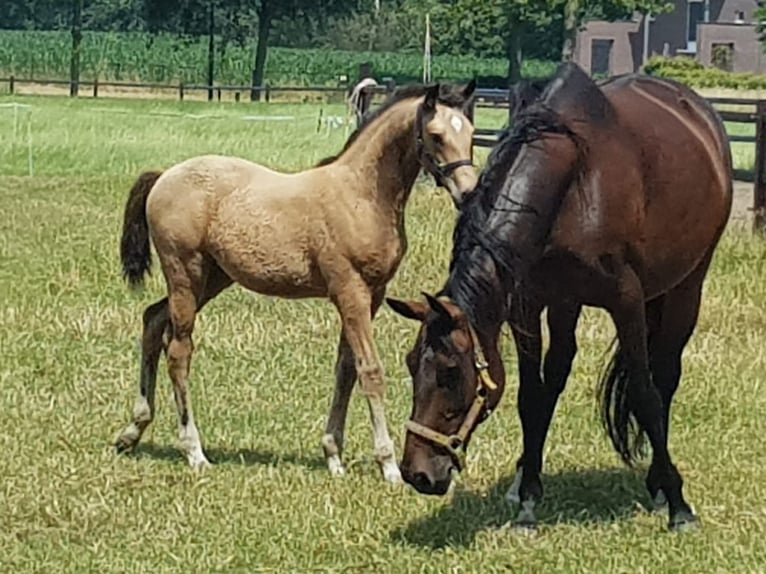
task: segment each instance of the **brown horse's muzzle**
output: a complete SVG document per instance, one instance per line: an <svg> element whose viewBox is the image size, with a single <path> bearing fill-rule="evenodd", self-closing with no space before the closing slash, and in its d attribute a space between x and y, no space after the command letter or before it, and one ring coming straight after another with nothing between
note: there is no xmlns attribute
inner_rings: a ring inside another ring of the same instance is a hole
<svg viewBox="0 0 766 574"><path fill-rule="evenodd" d="M408 432L403 457L399 466L403 480L421 494L441 496L447 493L452 481L452 473L455 469L453 458L448 454L439 454L436 448Z"/></svg>

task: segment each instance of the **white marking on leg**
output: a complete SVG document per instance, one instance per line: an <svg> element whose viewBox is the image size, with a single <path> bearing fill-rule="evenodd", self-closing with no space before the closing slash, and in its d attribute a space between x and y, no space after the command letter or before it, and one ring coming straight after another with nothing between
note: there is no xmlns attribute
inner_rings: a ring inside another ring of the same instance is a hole
<svg viewBox="0 0 766 574"><path fill-rule="evenodd" d="M180 447L182 451L186 456L189 464L194 470L206 468L211 465L205 456L202 449L198 430L194 422L191 412L189 412L188 420L186 425L179 425L179 433Z"/></svg>
<svg viewBox="0 0 766 574"><path fill-rule="evenodd" d="M373 430L373 437L375 457L379 464L386 481L393 484L398 484L402 483L401 473L395 459L394 446L389 434L386 423L382 401L379 396L369 395L368 400Z"/></svg>
<svg viewBox="0 0 766 574"><path fill-rule="evenodd" d="M450 123L454 130L458 133L460 133L463 127L463 122L460 117L454 115L453 114L450 120Z"/></svg>
<svg viewBox="0 0 766 574"><path fill-rule="evenodd" d="M522 480L523 474L523 468L519 468L516 474L513 482L506 494L506 499L509 504L520 504L520 488Z"/></svg>
<svg viewBox="0 0 766 574"><path fill-rule="evenodd" d="M653 502L655 509L662 509L667 503L667 499L665 494L663 490L659 489L654 497Z"/></svg>
<svg viewBox="0 0 766 574"><path fill-rule="evenodd" d="M322 446L324 451L329 472L334 476L344 476L345 472L340 455L340 449L342 445L337 444L334 434L331 432L327 432L322 438Z"/></svg>
<svg viewBox="0 0 766 574"><path fill-rule="evenodd" d="M526 500L521 503L521 509L517 517L516 522L522 525L533 525L537 523L536 517L534 513L535 504L535 500Z"/></svg>
<svg viewBox="0 0 766 574"><path fill-rule="evenodd" d="M116 440L118 448L122 450L129 450L134 448L140 440L144 430L148 426L152 419L151 409L147 400L143 395L139 394L136 399L133 411L133 421L123 429Z"/></svg>

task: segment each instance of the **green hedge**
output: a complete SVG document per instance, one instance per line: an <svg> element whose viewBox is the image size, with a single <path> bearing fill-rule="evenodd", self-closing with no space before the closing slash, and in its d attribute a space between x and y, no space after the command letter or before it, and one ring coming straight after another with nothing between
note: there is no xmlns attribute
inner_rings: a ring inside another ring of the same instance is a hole
<svg viewBox="0 0 766 574"><path fill-rule="evenodd" d="M665 58L657 56L650 59L643 68L646 73L654 76L671 78L694 87L709 88L750 89L754 90L761 89L766 89L766 75L762 75L747 73L731 73L715 68L707 68L692 58L683 56L671 58Z"/></svg>
<svg viewBox="0 0 766 574"><path fill-rule="evenodd" d="M170 35L151 36L141 33L114 33L86 32L83 37L81 61L81 76L84 81L97 77L102 81L116 80L164 83L206 83L207 55L207 38L186 40ZM320 85L337 84L340 75L355 79L360 63L371 62L376 78L392 77L399 84L420 80L422 76L422 54L412 54L273 48L269 51L265 81L272 85ZM18 77L41 79L68 79L71 42L69 32L12 31L0 30L0 76L14 74ZM506 60L468 56L439 56L432 59L432 75L437 80L464 80L476 77L481 86L504 85L508 65ZM223 53L219 49L216 65L216 83L220 85L250 85L253 62L253 46L228 45ZM554 63L527 61L523 73L528 76L539 76L551 73L556 68Z"/></svg>

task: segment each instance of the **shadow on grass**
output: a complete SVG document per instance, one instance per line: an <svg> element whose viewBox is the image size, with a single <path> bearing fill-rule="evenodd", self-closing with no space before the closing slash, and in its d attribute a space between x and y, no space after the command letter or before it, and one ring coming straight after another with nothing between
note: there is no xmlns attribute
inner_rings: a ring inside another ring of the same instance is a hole
<svg viewBox="0 0 766 574"><path fill-rule="evenodd" d="M204 449L205 454L212 465L233 465L237 464L248 466L274 466L280 464L288 464L305 467L310 470L326 470L326 466L320 456L312 457L290 453L277 453L265 450L213 448ZM139 457L146 457L174 462L179 461L185 463L185 459L180 450L176 447L151 443L140 443L136 448L134 456Z"/></svg>
<svg viewBox="0 0 766 574"><path fill-rule="evenodd" d="M648 506L649 498L644 485L643 473L619 468L611 469L571 471L553 475L543 475L544 499L537 505L536 514L540 525L606 523L627 520L638 511L638 503ZM485 493L479 493L458 489L453 496L452 503L432 515L417 520L391 534L392 542L438 549L448 546L466 547L470 545L479 531L499 529L515 519L518 508L507 503L504 496L513 482L513 474L501 480Z"/></svg>

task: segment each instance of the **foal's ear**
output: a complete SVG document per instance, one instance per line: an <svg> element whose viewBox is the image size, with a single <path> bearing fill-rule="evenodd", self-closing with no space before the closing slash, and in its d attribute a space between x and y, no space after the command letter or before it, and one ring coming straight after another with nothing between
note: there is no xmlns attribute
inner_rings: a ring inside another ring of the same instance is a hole
<svg viewBox="0 0 766 574"><path fill-rule="evenodd" d="M476 88L477 84L475 77L464 87L462 92L464 99L468 100L473 94Z"/></svg>
<svg viewBox="0 0 766 574"><path fill-rule="evenodd" d="M392 298L385 298L386 302L392 310L406 318L416 320L421 322L424 321L428 312L428 305L424 303L415 301L405 301Z"/></svg>
<svg viewBox="0 0 766 574"><path fill-rule="evenodd" d="M429 87L426 92L423 107L425 111L431 111L435 110L436 105L440 90L440 86L438 83Z"/></svg>

